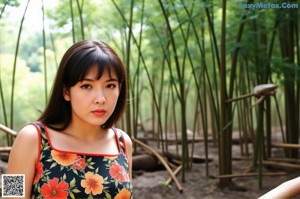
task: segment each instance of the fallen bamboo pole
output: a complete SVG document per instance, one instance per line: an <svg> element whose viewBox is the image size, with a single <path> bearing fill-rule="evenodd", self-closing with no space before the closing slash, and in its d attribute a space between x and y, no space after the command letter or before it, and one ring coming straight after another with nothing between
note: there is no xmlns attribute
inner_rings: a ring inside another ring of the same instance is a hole
<svg viewBox="0 0 300 199"><path fill-rule="evenodd" d="M283 148L289 148L300 149L300 144L295 144L281 143L274 143L273 142L272 147Z"/></svg>
<svg viewBox="0 0 300 199"><path fill-rule="evenodd" d="M0 147L0 153L3 153L10 152L12 147Z"/></svg>
<svg viewBox="0 0 300 199"><path fill-rule="evenodd" d="M244 173L230 174L226 175L212 176L213 178L218 179L230 178L241 177L247 177L256 176L260 175L256 172L251 172L253 173ZM262 173L263 176L273 176L282 175L286 175L286 172L265 172L267 173Z"/></svg>
<svg viewBox="0 0 300 199"><path fill-rule="evenodd" d="M1 124L0 125L0 130L4 131L6 133L11 135L15 137L17 136L17 132L16 132L9 128Z"/></svg>
<svg viewBox="0 0 300 199"><path fill-rule="evenodd" d="M267 159L269 160L267 161L281 162L292 163L296 164L300 164L300 160L299 159L291 158L287 158L281 157L283 158L279 157L272 157Z"/></svg>
<svg viewBox="0 0 300 199"><path fill-rule="evenodd" d="M160 154L150 147L142 142L134 138L132 138L132 141L137 144L141 146L146 150L156 156L161 162L169 173L171 177L174 181L177 187L180 192L184 192L183 191L181 184L179 182L171 169L168 164Z"/></svg>
<svg viewBox="0 0 300 199"><path fill-rule="evenodd" d="M262 161L263 165L268 165L277 166L291 168L298 168L299 170L300 166L299 164L284 163L282 162L269 161L263 161L263 163Z"/></svg>
<svg viewBox="0 0 300 199"><path fill-rule="evenodd" d="M174 173L175 177L179 172L180 170L181 172L182 166L181 164L180 166L179 166L175 169ZM171 177L166 181L166 185L169 185L171 183L172 179Z"/></svg>

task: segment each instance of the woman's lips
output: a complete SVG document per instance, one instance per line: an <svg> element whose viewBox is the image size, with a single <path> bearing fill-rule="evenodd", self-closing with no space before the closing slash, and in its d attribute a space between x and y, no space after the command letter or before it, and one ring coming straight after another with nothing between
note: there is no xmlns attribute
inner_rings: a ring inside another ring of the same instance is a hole
<svg viewBox="0 0 300 199"><path fill-rule="evenodd" d="M92 111L93 114L99 117L104 115L106 112L106 111L102 109L99 109Z"/></svg>

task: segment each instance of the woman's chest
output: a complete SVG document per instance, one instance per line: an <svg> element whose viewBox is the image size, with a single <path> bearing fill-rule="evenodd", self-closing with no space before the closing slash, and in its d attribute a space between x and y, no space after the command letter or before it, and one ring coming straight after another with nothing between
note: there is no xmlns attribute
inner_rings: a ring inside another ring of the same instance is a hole
<svg viewBox="0 0 300 199"><path fill-rule="evenodd" d="M128 173L128 165L126 157L123 153L116 156L91 156L79 154L62 152L49 148L49 150L43 150L41 156L40 161L37 166L33 187L33 195L36 196L64 198L113 198L120 194L125 198L130 198L132 190L131 182Z"/></svg>

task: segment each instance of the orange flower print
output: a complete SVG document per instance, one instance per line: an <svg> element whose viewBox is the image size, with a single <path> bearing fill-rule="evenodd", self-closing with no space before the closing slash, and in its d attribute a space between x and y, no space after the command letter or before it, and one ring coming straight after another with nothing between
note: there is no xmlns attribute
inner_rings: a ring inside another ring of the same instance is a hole
<svg viewBox="0 0 300 199"><path fill-rule="evenodd" d="M105 156L104 158L106 159L113 160L118 157L116 156Z"/></svg>
<svg viewBox="0 0 300 199"><path fill-rule="evenodd" d="M75 160L74 164L74 168L79 170L80 169L85 169L86 167L85 159L78 155L76 159Z"/></svg>
<svg viewBox="0 0 300 199"><path fill-rule="evenodd" d="M127 189L123 188L114 198L115 199L130 199L131 195L131 194Z"/></svg>
<svg viewBox="0 0 300 199"><path fill-rule="evenodd" d="M125 171L124 167L115 162L114 161L111 165L110 170L109 172L112 177L116 180L121 182L128 181L129 181L129 177L127 172Z"/></svg>
<svg viewBox="0 0 300 199"><path fill-rule="evenodd" d="M94 175L92 172L87 172L85 175L85 179L83 180L81 180L81 185L84 189L85 187L85 193L88 194L92 192L93 195L101 194L103 190L103 185L104 181L103 177L97 174Z"/></svg>
<svg viewBox="0 0 300 199"><path fill-rule="evenodd" d="M35 175L33 183L35 183L39 181L40 177L43 173L43 163L39 162L39 163L35 168Z"/></svg>
<svg viewBox="0 0 300 199"><path fill-rule="evenodd" d="M68 166L74 163L77 156L76 154L72 154L64 152L60 152L53 150L52 149L51 154L52 156L55 161L59 164L63 166Z"/></svg>
<svg viewBox="0 0 300 199"><path fill-rule="evenodd" d="M67 188L68 190L69 185L64 181L59 182L59 180L58 178L54 178L50 180L49 179L48 184L44 184L41 188L41 192L42 196L46 199L66 199L68 195Z"/></svg>

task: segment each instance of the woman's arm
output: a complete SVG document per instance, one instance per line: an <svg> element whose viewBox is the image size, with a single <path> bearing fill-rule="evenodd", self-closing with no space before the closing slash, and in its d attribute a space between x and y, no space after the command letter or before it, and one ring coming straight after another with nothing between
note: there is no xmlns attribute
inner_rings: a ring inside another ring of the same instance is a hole
<svg viewBox="0 0 300 199"><path fill-rule="evenodd" d="M25 199L31 198L31 191L34 177L35 169L35 165L38 153L38 136L36 128L32 125L28 125L21 130L18 134L15 140L10 153L8 164L7 174L25 174Z"/></svg>
<svg viewBox="0 0 300 199"><path fill-rule="evenodd" d="M125 141L126 149L126 154L128 161L128 170L130 179L132 180L132 142L129 136L127 135L129 134L123 133L122 132Z"/></svg>
<svg viewBox="0 0 300 199"><path fill-rule="evenodd" d="M287 181L283 183L277 187L271 190L259 198L260 199L266 199L279 198L283 199L287 198L291 198L295 196L300 193L300 177L298 177L291 180Z"/></svg>

